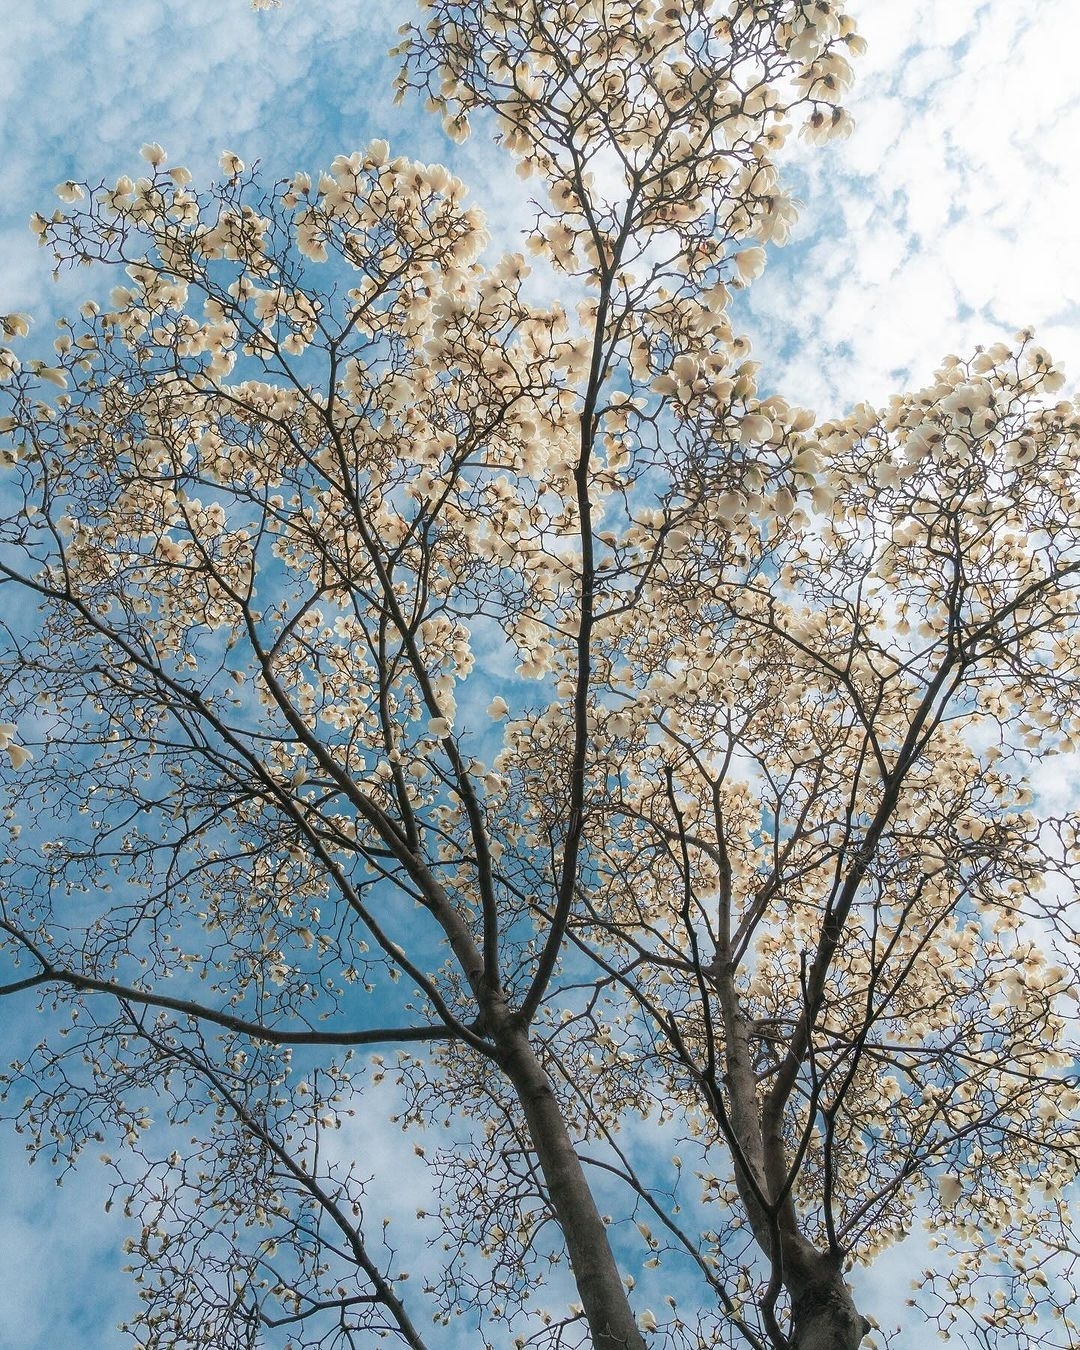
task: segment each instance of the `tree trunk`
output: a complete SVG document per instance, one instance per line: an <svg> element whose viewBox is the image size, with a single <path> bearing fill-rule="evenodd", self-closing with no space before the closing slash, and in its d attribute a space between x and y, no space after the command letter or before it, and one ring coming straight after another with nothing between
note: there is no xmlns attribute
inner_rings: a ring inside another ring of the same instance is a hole
<svg viewBox="0 0 1080 1350"><path fill-rule="evenodd" d="M775 1103L763 1110L751 1059L748 1022L741 1009L729 966L721 966L717 980L725 1032L727 1112L720 1122L733 1152L736 1184L758 1246L779 1272L791 1302L790 1350L858 1350L871 1325L858 1313L843 1275L840 1255L820 1252L802 1233L790 1186L789 1163L783 1139L781 1107Z"/></svg>
<svg viewBox="0 0 1080 1350"><path fill-rule="evenodd" d="M871 1326L857 1311L837 1258L815 1251L807 1245L809 1250L801 1253L790 1269L785 1265L785 1283L791 1296L792 1310L792 1350L857 1350Z"/></svg>
<svg viewBox="0 0 1080 1350"><path fill-rule="evenodd" d="M510 1080L523 1107L531 1139L565 1240L578 1291L591 1332L593 1350L645 1350L645 1343L635 1319L599 1213L561 1113L554 1091L523 1030L510 1028L496 1037L500 1052L499 1061Z"/></svg>

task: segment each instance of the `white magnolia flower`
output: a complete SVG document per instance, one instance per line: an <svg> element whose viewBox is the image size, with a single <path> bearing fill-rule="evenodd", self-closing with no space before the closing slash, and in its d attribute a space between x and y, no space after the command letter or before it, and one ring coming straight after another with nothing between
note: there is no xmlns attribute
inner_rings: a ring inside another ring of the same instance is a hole
<svg viewBox="0 0 1080 1350"><path fill-rule="evenodd" d="M791 515L795 506L795 499L791 491L785 487L781 487L775 493L772 504L776 515L782 518Z"/></svg>
<svg viewBox="0 0 1080 1350"><path fill-rule="evenodd" d="M737 252L734 256L734 261L739 280L745 283L749 283L761 275L764 270L766 258L765 250L758 246L752 246Z"/></svg>
<svg viewBox="0 0 1080 1350"><path fill-rule="evenodd" d="M496 696L487 707L487 715L493 719L498 720L507 716L509 711L508 705L505 699L500 696Z"/></svg>
<svg viewBox="0 0 1080 1350"><path fill-rule="evenodd" d="M18 770L22 768L32 757L31 753L23 747L11 741L4 747L9 757L13 769Z"/></svg>
<svg viewBox="0 0 1080 1350"><path fill-rule="evenodd" d="M962 1193L963 1187L959 1178L951 1174L939 1176L937 1184L939 1196L943 1205L950 1207L954 1206Z"/></svg>
<svg viewBox="0 0 1080 1350"><path fill-rule="evenodd" d="M370 142L367 148L365 159L367 165L374 168L379 168L385 166L389 159L389 145L385 140L377 139Z"/></svg>
<svg viewBox="0 0 1080 1350"><path fill-rule="evenodd" d="M749 414L741 418L738 429L738 439L741 444L763 441L771 435L773 429L771 419L759 414Z"/></svg>

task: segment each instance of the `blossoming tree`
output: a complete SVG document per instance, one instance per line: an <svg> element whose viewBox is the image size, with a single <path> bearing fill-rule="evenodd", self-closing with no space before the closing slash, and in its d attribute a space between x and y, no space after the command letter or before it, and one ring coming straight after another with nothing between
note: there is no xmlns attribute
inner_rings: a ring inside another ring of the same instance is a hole
<svg viewBox="0 0 1080 1350"><path fill-rule="evenodd" d="M142 178L60 186L63 209L33 225L60 265L93 262L121 273L107 305L88 303L45 360L0 350L6 406L0 569L5 595L3 744L13 772L1 903L8 998L41 997L57 1024L8 1074L9 1103L33 1150L65 1164L94 1144L138 1233L129 1243L142 1306L130 1329L141 1345L450 1345L456 1317L485 1345L857 1347L871 1329L843 1277L925 1220L948 1257L923 1278L923 1315L987 1341L1072 1344L1069 1190L1076 1163L1074 824L1036 816L1024 775L1034 757L1072 746L1078 691L1078 413L1031 335L944 365L928 389L828 423L768 393L728 317L730 287L750 284L795 218L774 161L792 127L814 142L851 129L839 103L860 41L832 1L427 0L424 26L405 32L401 91L420 90L459 138L474 118L494 130L539 199L525 254L487 258L483 220L448 170L392 156L384 142L271 186L226 154L221 183L201 192L151 144ZM362 1140L383 1080L399 1104L405 1151L427 1157L435 1199L415 1221L440 1250L400 1256L402 1217L371 1213Z"/></svg>

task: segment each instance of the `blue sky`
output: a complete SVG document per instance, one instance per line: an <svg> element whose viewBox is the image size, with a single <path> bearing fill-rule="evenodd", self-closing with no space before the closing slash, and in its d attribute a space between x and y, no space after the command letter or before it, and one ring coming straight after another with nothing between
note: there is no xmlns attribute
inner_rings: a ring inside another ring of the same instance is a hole
<svg viewBox="0 0 1080 1350"><path fill-rule="evenodd" d="M823 153L795 147L791 168L804 207L794 243L773 255L743 312L768 384L824 415L926 379L942 355L1005 339L1029 323L1075 383L1080 370L1080 249L1075 246L1079 201L1080 87L1075 74L1080 12L1074 0L851 0L850 8L870 43L850 105L858 123L852 139ZM451 164L487 212L496 242L511 247L528 214L520 181L482 136L454 147L414 103L393 107L390 86L395 67L384 56L411 7L385 0L285 0L280 8L254 14L245 0L7 0L0 48L0 310L36 314L38 338L96 282L84 274L51 281L48 262L26 227L32 210L52 211L54 185L68 177L98 179L138 170L138 146L157 140L200 181L216 176L218 155L227 147L275 177L320 166L379 135L398 151ZM92 1162L59 1190L44 1165L26 1170L19 1141L9 1133L0 1149L0 1347L25 1350L80 1344L110 1350L128 1342L112 1329L133 1295L119 1272L123 1224L103 1214L102 1175ZM4 1059L18 1053L34 1021L30 1005L6 1011ZM873 1300L906 1271L912 1254L897 1253L863 1285ZM1066 763L1045 786L1060 794L1071 769Z"/></svg>

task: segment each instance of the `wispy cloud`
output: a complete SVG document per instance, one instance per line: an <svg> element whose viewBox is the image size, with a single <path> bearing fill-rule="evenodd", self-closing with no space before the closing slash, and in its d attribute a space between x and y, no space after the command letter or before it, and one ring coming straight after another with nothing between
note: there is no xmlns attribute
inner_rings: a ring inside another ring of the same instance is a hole
<svg viewBox="0 0 1080 1350"><path fill-rule="evenodd" d="M831 412L865 398L876 402L904 384L925 381L942 355L992 343L1031 323L1074 380L1080 376L1080 251L1075 247L1080 193L1074 148L1080 143L1080 93L1069 65L1080 34L1080 11L1066 0L1022 7L995 0L916 0L900 6L859 2L851 6L870 44L851 103L858 127L851 140L821 153L796 152L794 167L804 204L798 243L772 257L770 269L752 293L750 328L772 384L801 401Z"/></svg>

